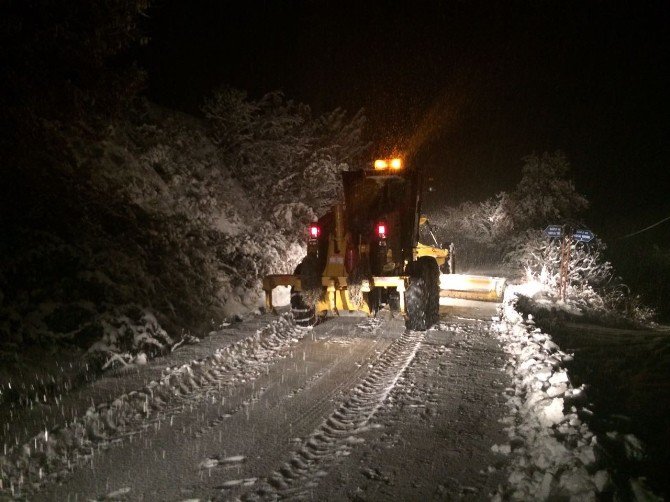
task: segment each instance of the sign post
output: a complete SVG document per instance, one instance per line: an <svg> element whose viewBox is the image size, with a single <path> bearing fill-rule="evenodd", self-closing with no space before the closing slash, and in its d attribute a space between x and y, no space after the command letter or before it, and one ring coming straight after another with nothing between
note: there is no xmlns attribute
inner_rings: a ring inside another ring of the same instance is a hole
<svg viewBox="0 0 670 502"><path fill-rule="evenodd" d="M560 273L559 285L560 299L564 302L565 300L569 274L571 249L572 245L571 237L567 231L561 242L561 250Z"/></svg>
<svg viewBox="0 0 670 502"><path fill-rule="evenodd" d="M569 280L571 251L573 242L578 242L587 243L593 240L595 236L593 232L587 229L577 229L573 231L569 226L561 225L548 225L544 230L545 235L551 239L561 239L560 251L559 278L559 293L561 301L565 302L567 288Z"/></svg>

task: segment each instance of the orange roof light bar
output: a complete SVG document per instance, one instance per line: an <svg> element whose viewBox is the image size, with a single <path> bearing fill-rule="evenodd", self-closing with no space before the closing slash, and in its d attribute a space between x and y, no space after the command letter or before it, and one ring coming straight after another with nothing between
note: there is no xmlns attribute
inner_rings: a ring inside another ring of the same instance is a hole
<svg viewBox="0 0 670 502"><path fill-rule="evenodd" d="M388 162L385 160L381 159L377 159L376 161L375 159L374 166L375 170L384 170L388 168Z"/></svg>
<svg viewBox="0 0 670 502"><path fill-rule="evenodd" d="M374 165L374 170L380 171L389 169L394 170L399 170L403 168L403 162L401 158L394 158L390 159L379 159L375 160Z"/></svg>

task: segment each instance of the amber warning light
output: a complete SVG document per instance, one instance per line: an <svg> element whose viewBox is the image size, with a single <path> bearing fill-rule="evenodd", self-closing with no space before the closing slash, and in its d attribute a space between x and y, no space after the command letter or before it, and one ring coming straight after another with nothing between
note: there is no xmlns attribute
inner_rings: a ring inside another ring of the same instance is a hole
<svg viewBox="0 0 670 502"><path fill-rule="evenodd" d="M392 170L400 170L403 166L402 159L398 158L391 159L379 159L375 160L374 165L375 170L381 171L382 170L386 170L390 168Z"/></svg>
<svg viewBox="0 0 670 502"><path fill-rule="evenodd" d="M377 170L384 170L388 168L388 164L386 160L381 159L377 159L376 161L375 159L374 168Z"/></svg>

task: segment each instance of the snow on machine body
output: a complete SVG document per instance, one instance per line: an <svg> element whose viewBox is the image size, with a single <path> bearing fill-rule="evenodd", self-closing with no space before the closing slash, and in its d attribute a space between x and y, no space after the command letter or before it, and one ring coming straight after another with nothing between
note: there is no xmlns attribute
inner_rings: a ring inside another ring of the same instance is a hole
<svg viewBox="0 0 670 502"><path fill-rule="evenodd" d="M309 227L307 254L293 275L268 275L263 280L267 308L273 312L272 291L277 286L291 286L291 306L296 322L304 327L315 324L320 315L339 315L344 312L360 312L373 316L382 305L387 304L404 314L408 329L425 330L439 321L439 296L498 301L502 294L501 282L495 278L454 275L453 247L428 246L419 242L419 229L426 219L421 217L421 177L418 169L405 168L401 159L376 160L373 169L342 172L344 200Z"/></svg>

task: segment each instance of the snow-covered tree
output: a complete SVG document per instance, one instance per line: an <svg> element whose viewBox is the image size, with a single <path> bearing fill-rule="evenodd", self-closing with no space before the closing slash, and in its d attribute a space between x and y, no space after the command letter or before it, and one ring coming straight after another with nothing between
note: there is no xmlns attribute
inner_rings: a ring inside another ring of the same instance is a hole
<svg viewBox="0 0 670 502"><path fill-rule="evenodd" d="M561 239L548 239L541 229L527 231L517 237L517 243L514 249L506 255L507 261L512 265L525 271L527 276L535 279L552 288L556 288L559 283L561 259ZM601 289L612 283L615 279L612 265L604 256L606 245L601 240L597 239L590 243L585 243L570 241L569 273L567 277L569 286L581 290L588 287L597 289Z"/></svg>
<svg viewBox="0 0 670 502"><path fill-rule="evenodd" d="M543 227L550 223L562 223L573 220L588 204L586 199L575 190L574 183L568 178L570 166L565 156L558 151L552 154L532 155L525 158L520 182L512 192L502 192L480 203L466 202L456 207L442 208L433 215L432 223L436 226L441 237L445 241L455 242L464 261L473 265L479 265L487 261L491 263L498 262L508 252L516 247L520 237L527 231Z"/></svg>
<svg viewBox="0 0 670 502"><path fill-rule="evenodd" d="M63 157L48 159L49 190L32 204L17 206L23 217L5 230L0 246L3 257L0 278L0 361L4 344L58 344L65 341L86 347L98 339L97 351L116 356L134 349L149 353L163 351L187 329L200 333L211 322L258 306L261 278L269 273L291 273L304 253L303 232L306 224L338 195L339 174L361 152L360 130L364 119L360 114L351 118L340 110L312 119L307 107L287 101L278 92L251 102L235 91L218 99L225 120L211 117L207 121L146 103L135 103L132 112L109 123L95 137L65 132Z"/></svg>
<svg viewBox="0 0 670 502"><path fill-rule="evenodd" d="M643 305L639 296L632 293L629 287L615 273L614 267L605 255L606 245L602 240L596 239L588 244L571 240L566 244L570 246L566 280L566 302L584 310L594 310L606 312L616 312L636 321L646 322L651 320L655 314L653 310ZM561 239L548 239L540 229L526 231L517 237L517 245L506 256L507 263L516 269L523 270L527 280L535 281L547 287L549 294L558 300L561 277L561 266L562 246Z"/></svg>
<svg viewBox="0 0 670 502"><path fill-rule="evenodd" d="M507 210L511 213L515 229L523 230L554 223L561 223L574 218L582 211L588 207L588 203L585 197L576 191L573 181L569 177L570 165L565 155L560 152L549 153L545 152L540 156L533 154L524 158L524 164L522 168L522 178L514 191L508 198Z"/></svg>
<svg viewBox="0 0 670 502"><path fill-rule="evenodd" d="M340 171L349 169L358 159L366 146L360 138L365 119L361 111L351 117L339 109L314 119L309 107L286 99L280 92L270 92L257 101L250 100L245 93L234 89L224 88L215 93L203 106L203 111L209 121L211 137L220 148L225 162L230 165L232 174L246 189L265 199L266 215L284 218L293 223L294 219L323 214L341 195ZM295 209L295 215L287 214Z"/></svg>

